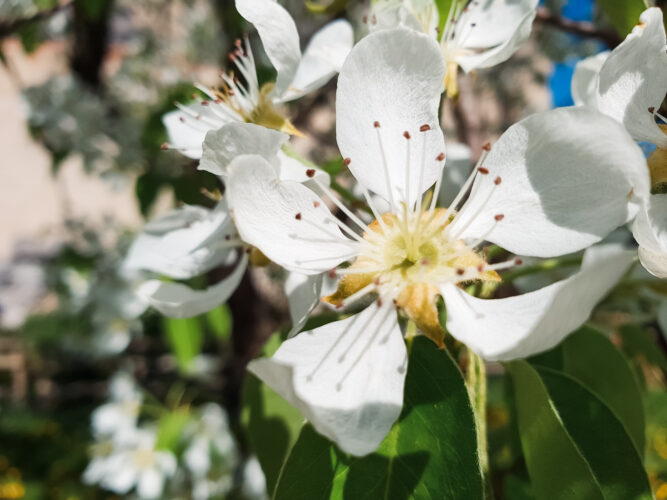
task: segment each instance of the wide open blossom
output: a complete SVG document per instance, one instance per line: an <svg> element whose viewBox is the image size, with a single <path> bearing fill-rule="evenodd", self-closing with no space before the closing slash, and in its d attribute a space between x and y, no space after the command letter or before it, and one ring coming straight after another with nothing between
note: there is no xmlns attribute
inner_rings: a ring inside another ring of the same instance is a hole
<svg viewBox="0 0 667 500"><path fill-rule="evenodd" d="M505 61L528 39L539 0L453 0L441 34L439 28L440 20L435 0L382 0L375 5L374 12L368 21L372 30L402 26L424 32L439 42L441 52L446 64L445 90L448 96L454 98L458 94L457 79L458 66L467 72L480 68L487 68Z"/></svg>
<svg viewBox="0 0 667 500"><path fill-rule="evenodd" d="M657 277L667 278L667 127L667 119L659 113L667 88L667 43L662 12L659 8L649 8L640 15L640 22L619 46L612 51L603 53L584 60L577 65L572 82L572 92L576 103L590 106L614 118L623 124L634 139L651 143L657 147L648 159L652 195L646 201L633 226L633 233L640 246L639 257L645 268ZM658 125L656 117L665 124Z"/></svg>
<svg viewBox="0 0 667 500"><path fill-rule="evenodd" d="M479 280L500 280L498 272L518 263L515 259L490 265L478 248L488 240L520 255L552 257L580 250L602 239L609 231L633 218L648 189L648 175L636 166L644 160L640 150L620 124L598 112L575 108L556 110L530 117L510 128L483 157L448 208L435 207L445 162L444 139L438 123L438 110L445 67L438 45L428 36L406 29L376 31L364 39L352 50L339 76L336 106L338 143L346 164L361 186L376 220L367 225L320 182L315 191L300 183L281 181L270 163L260 155L242 155L231 163L227 180L230 205L240 236L284 268L306 274L328 273L341 277L337 291L323 300L342 308L363 298L371 302L362 312L301 334L284 342L272 358L253 361L248 368L304 413L318 431L333 440L345 451L359 456L374 451L401 412L407 357L396 311L414 321L420 331L441 345L443 336L435 301L442 296L447 308L447 330L488 360L505 360L547 350L586 320L591 310L632 263L632 253L617 252L602 259L587 257L577 275L532 293L506 299L484 300L468 295L460 286ZM377 213L370 192L383 197L391 208L384 214ZM334 203L351 225L333 215L324 200ZM423 196L435 184L433 196Z"/></svg>
<svg viewBox="0 0 667 500"><path fill-rule="evenodd" d="M197 206L182 206L147 224L131 245L124 264L125 269L147 271L176 280L186 280L203 274L219 266L231 266L231 271L227 277L202 290L195 290L182 283L152 279L143 282L135 290L138 296L163 314L172 317L190 317L209 311L227 300L239 285L248 263L249 246L239 236L234 222L229 213L226 201L222 198L213 209ZM263 153L280 179L299 182L329 184L329 175L318 169L305 167L303 163L283 153L281 147L290 138L287 134L249 123L233 122L209 133L206 138L200 167L226 179L228 165L236 156L251 153ZM292 316L295 326L302 325L310 311L295 303ZM299 283L307 281L306 287L317 286L321 280L303 279Z"/></svg>
<svg viewBox="0 0 667 500"><path fill-rule="evenodd" d="M190 158L199 159L202 153L202 146L206 133L230 122L249 122L293 134L298 132L279 110L279 104L299 98L318 89L339 71L354 42L352 27L346 20L333 21L314 34L302 55L296 24L288 12L274 0L236 0L236 7L239 13L257 29L266 54L277 72L276 81L259 87L255 62L248 40L237 40L235 51L229 57L246 83L241 83L233 73L220 75L223 81L221 89L213 89L200 85L196 87L209 97L187 105L178 104L179 110L164 115L163 121L168 133L171 148L177 149Z"/></svg>

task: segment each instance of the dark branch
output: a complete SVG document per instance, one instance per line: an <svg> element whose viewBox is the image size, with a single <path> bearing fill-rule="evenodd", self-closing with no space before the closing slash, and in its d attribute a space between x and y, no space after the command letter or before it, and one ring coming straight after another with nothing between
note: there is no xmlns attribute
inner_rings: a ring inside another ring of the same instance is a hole
<svg viewBox="0 0 667 500"><path fill-rule="evenodd" d="M541 6L537 11L535 22L543 25L548 26L570 33L589 38L596 38L607 44L610 48L614 48L624 40L616 31L608 29L599 29L593 24L589 22L573 21L553 14L547 9Z"/></svg>
<svg viewBox="0 0 667 500"><path fill-rule="evenodd" d="M50 18L52 16L58 12L72 5L73 0L63 0L52 8L43 10L31 16L23 18L8 20L0 20L0 39L13 34L24 26Z"/></svg>

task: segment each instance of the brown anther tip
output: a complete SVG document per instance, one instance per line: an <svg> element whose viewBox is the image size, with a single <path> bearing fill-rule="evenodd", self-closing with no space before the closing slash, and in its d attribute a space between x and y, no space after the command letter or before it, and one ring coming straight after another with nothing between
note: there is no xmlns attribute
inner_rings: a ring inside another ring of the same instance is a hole
<svg viewBox="0 0 667 500"><path fill-rule="evenodd" d="M318 208L320 206L320 202L318 201L314 201L313 204L314 208Z"/></svg>
<svg viewBox="0 0 667 500"><path fill-rule="evenodd" d="M466 271L462 268L458 268L457 270L456 268L456 274L460 276L462 276L465 272Z"/></svg>
<svg viewBox="0 0 667 500"><path fill-rule="evenodd" d="M194 117L198 120L202 119L201 118L201 115L199 114Z"/></svg>
<svg viewBox="0 0 667 500"><path fill-rule="evenodd" d="M233 62L236 60L236 56L232 53L231 52L228 56L229 60Z"/></svg>
<svg viewBox="0 0 667 500"><path fill-rule="evenodd" d="M481 264L477 266L477 269L479 273L482 273L484 270L484 266L485 265Z"/></svg>
<svg viewBox="0 0 667 500"><path fill-rule="evenodd" d="M381 298L378 298L377 301L377 305L378 307L382 307L383 303Z"/></svg>
<svg viewBox="0 0 667 500"><path fill-rule="evenodd" d="M312 169L307 169L306 172L307 177L311 178L314 177L315 173L315 169L310 168Z"/></svg>
<svg viewBox="0 0 667 500"><path fill-rule="evenodd" d="M498 214L494 216L495 221L500 221L504 219L504 214Z"/></svg>
<svg viewBox="0 0 667 500"><path fill-rule="evenodd" d="M330 269L327 273L329 278L334 279L336 276L336 270L334 269Z"/></svg>
<svg viewBox="0 0 667 500"><path fill-rule="evenodd" d="M516 258L515 261L515 265L522 265L523 263L522 259L518 258Z"/></svg>
<svg viewBox="0 0 667 500"><path fill-rule="evenodd" d="M419 129L420 132L425 132L430 130L430 125L426 124L422 125L421 125Z"/></svg>
<svg viewBox="0 0 667 500"><path fill-rule="evenodd" d="M218 104L222 103L222 99L218 98L217 98L213 101L217 104Z"/></svg>
<svg viewBox="0 0 667 500"><path fill-rule="evenodd" d="M492 143L488 142L482 146L482 149L487 152L491 150L491 144Z"/></svg>
<svg viewBox="0 0 667 500"><path fill-rule="evenodd" d="M502 181L501 176L500 178L499 176L494 179L494 183L495 185L499 185Z"/></svg>
<svg viewBox="0 0 667 500"><path fill-rule="evenodd" d="M655 107L649 107L648 109L649 113L654 114L655 110Z"/></svg>
<svg viewBox="0 0 667 500"><path fill-rule="evenodd" d="M369 23L368 22L368 16L366 15L365 14L362 18L362 22L365 24Z"/></svg>
<svg viewBox="0 0 667 500"><path fill-rule="evenodd" d="M373 25L377 24L377 19L375 13L372 17L371 21Z"/></svg>
<svg viewBox="0 0 667 500"><path fill-rule="evenodd" d="M374 121L373 126L376 128L380 128L380 124L379 121Z"/></svg>
<svg viewBox="0 0 667 500"><path fill-rule="evenodd" d="M300 220L302 219L302 215L300 212L296 214L295 217L296 220Z"/></svg>
<svg viewBox="0 0 667 500"><path fill-rule="evenodd" d="M377 286L381 285L380 284L380 279L379 277L375 279L373 283Z"/></svg>
<svg viewBox="0 0 667 500"><path fill-rule="evenodd" d="M252 248L248 247L246 247L244 251L245 251L246 254L250 254L252 252Z"/></svg>
<svg viewBox="0 0 667 500"><path fill-rule="evenodd" d="M235 45L238 49L239 48L242 46L242 42L240 38L237 38L235 41Z"/></svg>
<svg viewBox="0 0 667 500"><path fill-rule="evenodd" d="M446 153L442 152L436 157L436 161L443 161L445 158L445 154Z"/></svg>
<svg viewBox="0 0 667 500"><path fill-rule="evenodd" d="M398 304L397 300L396 299L392 299L392 301L393 305L397 306Z"/></svg>
<svg viewBox="0 0 667 500"><path fill-rule="evenodd" d="M429 265L430 264L430 260L428 258L424 258L421 260L421 264L425 266Z"/></svg>
<svg viewBox="0 0 667 500"><path fill-rule="evenodd" d="M481 166L477 169L481 174L486 175L489 173L489 169L485 167Z"/></svg>
<svg viewBox="0 0 667 500"><path fill-rule="evenodd" d="M163 142L160 147L160 149L164 150L168 149L168 144L165 142Z"/></svg>
<svg viewBox="0 0 667 500"><path fill-rule="evenodd" d="M181 123L185 123L185 118L181 116L180 118L179 116L179 120Z"/></svg>
<svg viewBox="0 0 667 500"><path fill-rule="evenodd" d="M224 236L225 241L226 240L230 240L231 238L232 237L228 234Z"/></svg>
<svg viewBox="0 0 667 500"><path fill-rule="evenodd" d="M411 137L410 133L408 131L404 131L403 136L406 139L410 139Z"/></svg>
<svg viewBox="0 0 667 500"><path fill-rule="evenodd" d="M350 158L347 158L343 159L343 165L345 166L349 166L351 162L351 159Z"/></svg>

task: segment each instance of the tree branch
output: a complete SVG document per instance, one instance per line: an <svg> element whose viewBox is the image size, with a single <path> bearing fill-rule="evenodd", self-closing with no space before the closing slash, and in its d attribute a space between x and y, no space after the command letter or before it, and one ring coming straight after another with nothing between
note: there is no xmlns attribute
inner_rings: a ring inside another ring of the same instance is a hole
<svg viewBox="0 0 667 500"><path fill-rule="evenodd" d="M616 31L609 29L598 29L594 24L589 22L573 21L551 13L547 8L539 7L537 11L535 22L545 26L550 26L556 29L588 38L596 38L607 44L610 48L614 48L624 40Z"/></svg>

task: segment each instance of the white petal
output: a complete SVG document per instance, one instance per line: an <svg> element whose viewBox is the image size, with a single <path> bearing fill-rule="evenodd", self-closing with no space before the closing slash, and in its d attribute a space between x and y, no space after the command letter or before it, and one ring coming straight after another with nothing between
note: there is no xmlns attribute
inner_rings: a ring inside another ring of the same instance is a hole
<svg viewBox="0 0 667 500"><path fill-rule="evenodd" d="M410 200L415 201L419 186L420 168L424 169L421 191L425 190L433 184L439 175L442 162L435 159L445 150L443 134L439 127L438 110L445 69L437 42L427 36L408 29L399 28L375 32L361 40L350 53L339 75L336 103L337 127L337 139L343 157L351 159L350 169L359 182L371 190L389 200L389 193L377 133L381 135L389 176L389 183L396 201L405 199L406 164L410 174ZM405 130L411 134L409 159L407 159L408 140L403 137ZM421 125L430 125L431 131L419 132ZM381 125L378 129L373 126L376 121Z"/></svg>
<svg viewBox="0 0 667 500"><path fill-rule="evenodd" d="M311 92L322 86L332 77L339 72L345 59L354 45L354 36L351 25L345 19L339 19L328 24L314 34L309 43L304 53L291 86L284 96L282 100L287 101L295 99Z"/></svg>
<svg viewBox="0 0 667 500"><path fill-rule="evenodd" d="M263 157L272 164L277 165L276 155L283 144L288 140L289 136L281 132L251 123L235 122L226 125L217 130L213 130L207 133L203 145L203 153L199 167L200 170L205 170L217 175L226 175L227 167L235 157L244 154L257 154Z"/></svg>
<svg viewBox="0 0 667 500"><path fill-rule="evenodd" d="M667 278L667 194L650 195L649 200L639 213L632 226L633 234L639 245L639 255L642 265L652 274L663 279Z"/></svg>
<svg viewBox="0 0 667 500"><path fill-rule="evenodd" d="M611 248L594 248L587 252L580 272L567 279L530 293L509 298L485 300L473 297L454 285L444 285L441 290L447 309L447 329L456 338L467 345L487 360L508 360L526 357L550 349L587 320L593 308L611 289L629 268L633 260L634 254L615 246Z"/></svg>
<svg viewBox="0 0 667 500"><path fill-rule="evenodd" d="M231 274L219 282L203 290L194 290L184 284L157 280L146 281L137 288L136 293L153 307L166 316L179 318L195 316L211 310L227 300L237 288L243 276L247 263L247 255L243 254L239 263Z"/></svg>
<svg viewBox="0 0 667 500"><path fill-rule="evenodd" d="M490 0L478 3L477 7L471 6L462 14L457 23L454 43L459 49L455 58L456 62L467 72L477 68L483 68L490 67L505 61L527 40L530 34L533 20L536 14L537 0Z"/></svg>
<svg viewBox="0 0 667 500"><path fill-rule="evenodd" d="M306 322L311 312L320 302L323 278L323 274L313 275L307 275L293 272L288 275L285 284L285 292L288 298L292 327L287 337L290 338L300 331Z"/></svg>
<svg viewBox="0 0 667 500"><path fill-rule="evenodd" d="M236 7L238 11L244 18L255 26L262 41L264 50L277 72L276 82L273 92L278 97L283 95L294 79L301 58L300 43L296 25L288 12L274 0L236 0Z"/></svg>
<svg viewBox="0 0 667 500"><path fill-rule="evenodd" d="M171 146L186 156L193 159L199 159L202 155L202 146L207 132L218 128L224 124L224 121L207 107L197 102L187 104L187 108L191 110L192 116L179 110L172 111L163 115L162 120L167 132L168 141Z"/></svg>
<svg viewBox="0 0 667 500"><path fill-rule="evenodd" d="M348 259L355 249L334 223L330 222L332 215L322 200L311 190L299 183L279 180L272 166L256 154L237 157L230 167L228 179L228 198L239 233L244 241L260 249L269 259L290 270L308 274L317 274L330 269Z"/></svg>
<svg viewBox="0 0 667 500"><path fill-rule="evenodd" d="M600 71L598 85L597 108L624 124L632 136L637 140L650 142L667 149L667 136L660 130L648 108L659 108L667 91L667 54L665 50L666 40L662 11L658 8L650 8L643 12L640 18L641 23L626 38L624 42L614 49Z"/></svg>
<svg viewBox="0 0 667 500"><path fill-rule="evenodd" d="M363 455L373 452L389 431L401 412L407 355L393 305L385 303L380 309L375 303L355 316L306 332L284 342L271 359L259 359L250 363L248 369L300 410L319 432L336 442L343 451L356 455Z"/></svg>
<svg viewBox="0 0 667 500"><path fill-rule="evenodd" d="M596 106L597 79L602 66L609 56L610 51L604 51L579 61L576 65L571 82L571 92L575 105L587 105Z"/></svg>
<svg viewBox="0 0 667 500"><path fill-rule="evenodd" d="M142 498L151 499L156 498L161 495L164 483L164 476L157 470L152 468L144 471L140 474L137 486L137 493Z"/></svg>
<svg viewBox="0 0 667 500"><path fill-rule="evenodd" d="M471 152L467 145L460 143L448 143L446 161L442 176L442 183L439 195L439 202L441 206L448 207L456 196L471 172L473 165L471 161Z"/></svg>
<svg viewBox="0 0 667 500"><path fill-rule="evenodd" d="M485 163L491 173L477 177L470 200L452 224L452 231L466 238L484 238L520 255L545 257L561 255L579 250L599 241L610 232L635 216L642 201L649 195L649 181L645 158L639 148L619 123L588 107L572 107L553 110L530 116L508 129L493 147ZM500 222L495 222L495 215L505 215ZM494 183L498 176L502 181L498 186Z"/></svg>
<svg viewBox="0 0 667 500"><path fill-rule="evenodd" d="M200 207L185 207L174 210L162 218L147 225L142 233L137 236L130 248L124 262L124 268L130 270L147 270L177 279L187 279L207 271L227 261L231 249L224 245L226 235L234 235L235 231L232 220L223 201L213 210Z"/></svg>

